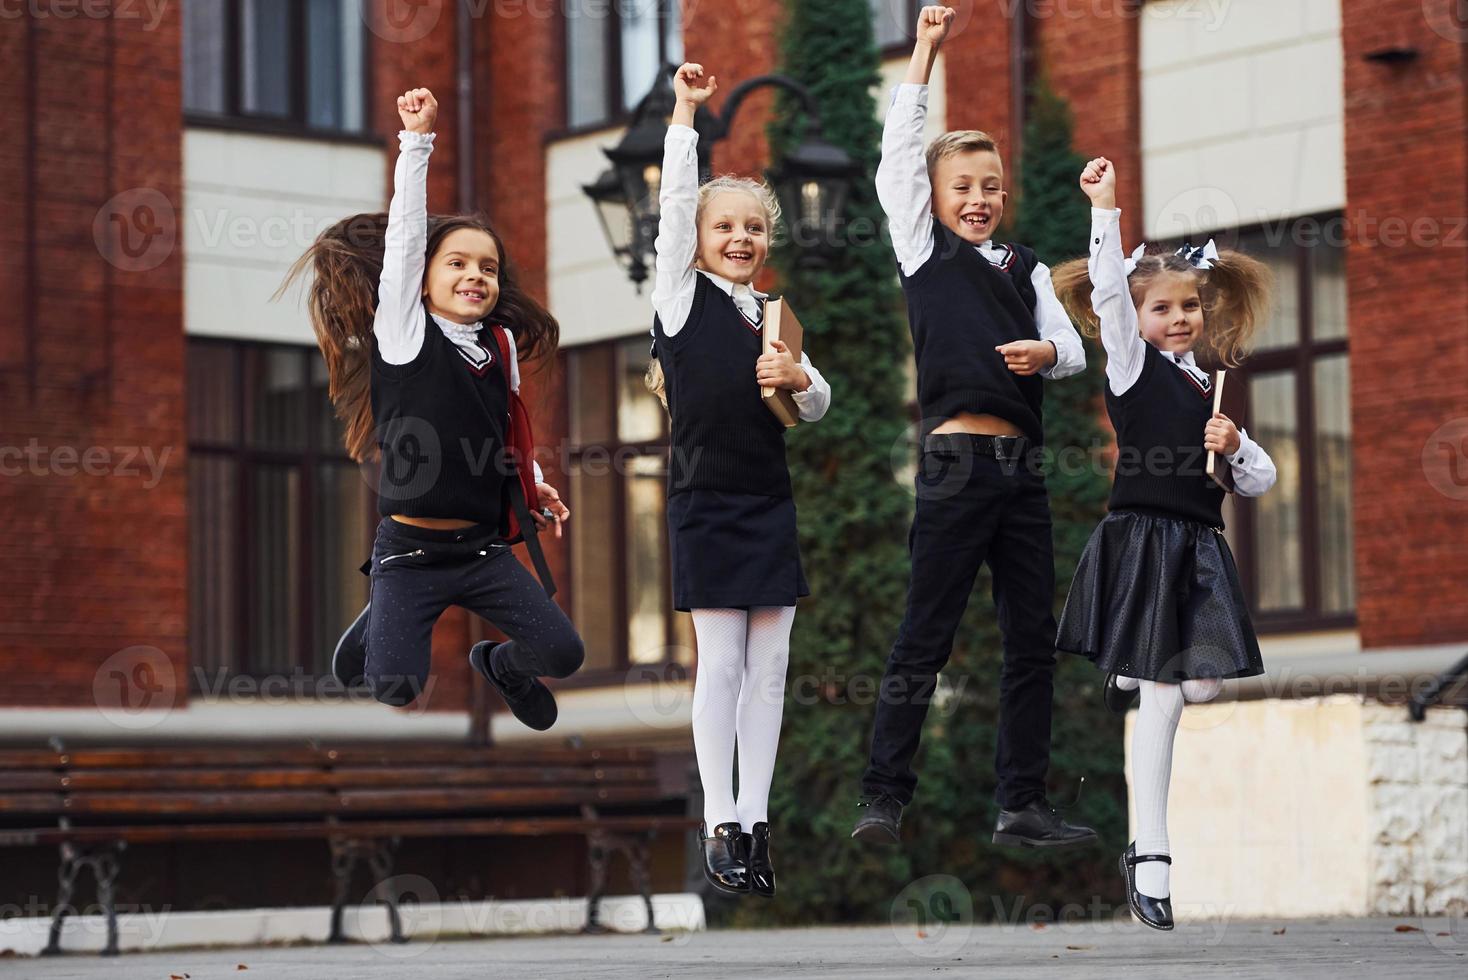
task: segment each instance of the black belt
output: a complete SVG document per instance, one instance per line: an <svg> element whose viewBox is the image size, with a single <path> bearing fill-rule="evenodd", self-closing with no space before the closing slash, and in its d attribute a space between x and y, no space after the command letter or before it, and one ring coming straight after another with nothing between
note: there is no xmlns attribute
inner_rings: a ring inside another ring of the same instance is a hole
<svg viewBox="0 0 1468 980"><path fill-rule="evenodd" d="M1025 436L989 435L956 432L928 434L923 440L923 452L946 452L989 457L1002 460L1014 460L1023 458L1033 446L1032 440Z"/></svg>

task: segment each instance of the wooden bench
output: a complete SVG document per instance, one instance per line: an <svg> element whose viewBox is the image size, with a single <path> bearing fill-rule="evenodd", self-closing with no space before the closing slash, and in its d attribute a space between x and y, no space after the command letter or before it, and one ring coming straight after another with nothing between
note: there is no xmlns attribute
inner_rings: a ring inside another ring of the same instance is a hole
<svg viewBox="0 0 1468 980"><path fill-rule="evenodd" d="M600 931L599 908L612 855L623 852L648 911L648 931L653 931L648 845L659 831L684 832L697 824L679 804L688 791L659 779L656 754L644 749L482 748L458 744L276 748L189 747L68 750L54 743L50 750L0 750L0 846L60 846L59 893L45 953L57 953L77 877L83 868L92 872L108 926L107 955L118 952L114 889L122 850L129 844L193 841L260 841L321 838L328 842L334 893L329 942L343 941L341 919L354 869L365 859L377 884L374 896L388 908L392 942L405 942L391 881L393 855L399 841L406 837L584 835L589 843L590 887L587 931Z"/></svg>

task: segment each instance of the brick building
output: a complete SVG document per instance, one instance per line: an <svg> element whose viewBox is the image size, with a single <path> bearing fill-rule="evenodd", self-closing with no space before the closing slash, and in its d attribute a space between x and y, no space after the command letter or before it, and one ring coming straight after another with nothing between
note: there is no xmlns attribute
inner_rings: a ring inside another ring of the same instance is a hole
<svg viewBox="0 0 1468 980"><path fill-rule="evenodd" d="M428 192L432 211L484 210L503 233L512 262L563 323L560 359L526 379L549 474L576 512L568 539L549 546L563 601L588 640L588 667L564 688L561 735L686 746L691 627L669 609L662 513L663 416L640 386L651 310L613 261L582 185L592 182L661 61L702 60L725 84L774 69L781 4L773 0L559 4L384 0L352 0L196 0L105 15L56 9L0 19L0 75L21 136L0 149L3 263L0 267L0 506L12 521L0 576L0 739L163 739L307 734L454 737L468 733L476 696L462 653L481 627L452 609L435 632L435 690L424 712L312 698L334 638L366 595L357 569L375 523L369 483L345 457L324 397L324 375L298 298L270 299L285 270L330 219L386 206L398 126L392 97L412 85L433 88L442 106ZM1279 487L1229 520L1274 682L1240 693L1267 698L1231 709L1338 717L1340 699L1303 698L1283 681L1338 676L1373 691L1385 672L1412 678L1446 668L1468 641L1468 86L1468 32L1450 0L1241 0L1221 6L1178 0L970 0L935 72L930 129L983 127L1003 143L1014 188L1026 82L1042 72L1074 110L1076 149L1118 162L1125 242L1216 236L1268 261L1282 287L1263 344L1244 371L1248 426L1279 464ZM120 725L105 711L108 665L149 665L146 722ZM872 0L885 80L900 78L916 3ZM768 97L755 97L715 156L715 169L755 171ZM1374 878L1351 884L1373 910L1402 898ZM1351 726L1370 745L1377 704L1355 698ZM1452 820L1468 821L1456 774L1441 785ZM1204 797L1179 784L1176 822ZM1371 812L1372 779L1358 767L1359 805ZM1230 724L1233 752L1260 747ZM526 736L496 714L496 738Z"/></svg>

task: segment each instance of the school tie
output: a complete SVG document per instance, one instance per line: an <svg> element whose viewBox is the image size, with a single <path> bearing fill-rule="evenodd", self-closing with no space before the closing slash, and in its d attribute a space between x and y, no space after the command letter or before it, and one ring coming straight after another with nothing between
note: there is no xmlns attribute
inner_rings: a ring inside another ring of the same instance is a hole
<svg viewBox="0 0 1468 980"><path fill-rule="evenodd" d="M732 294L736 306L743 315L753 324L758 325L761 321L761 313L759 304L749 287L736 285Z"/></svg>

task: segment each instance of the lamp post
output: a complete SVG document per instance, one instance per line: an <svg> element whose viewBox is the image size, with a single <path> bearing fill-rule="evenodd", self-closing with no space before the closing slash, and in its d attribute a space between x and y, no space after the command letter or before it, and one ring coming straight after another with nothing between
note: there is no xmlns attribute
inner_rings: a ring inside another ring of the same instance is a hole
<svg viewBox="0 0 1468 980"><path fill-rule="evenodd" d="M803 105L796 146L773 165L768 176L780 201L793 242L801 246L799 262L819 262L830 252L851 183L861 169L845 151L821 138L818 108L809 90L788 76L773 74L748 79L732 89L721 114L698 108L693 127L699 132L698 153L700 179L709 177L712 146L728 134L733 117L746 97L759 87L780 87L792 93ZM635 109L627 131L617 146L603 150L612 166L583 190L596 206L609 244L639 292L651 265L658 221L658 199L664 138L675 101L672 66L664 66L652 88Z"/></svg>

